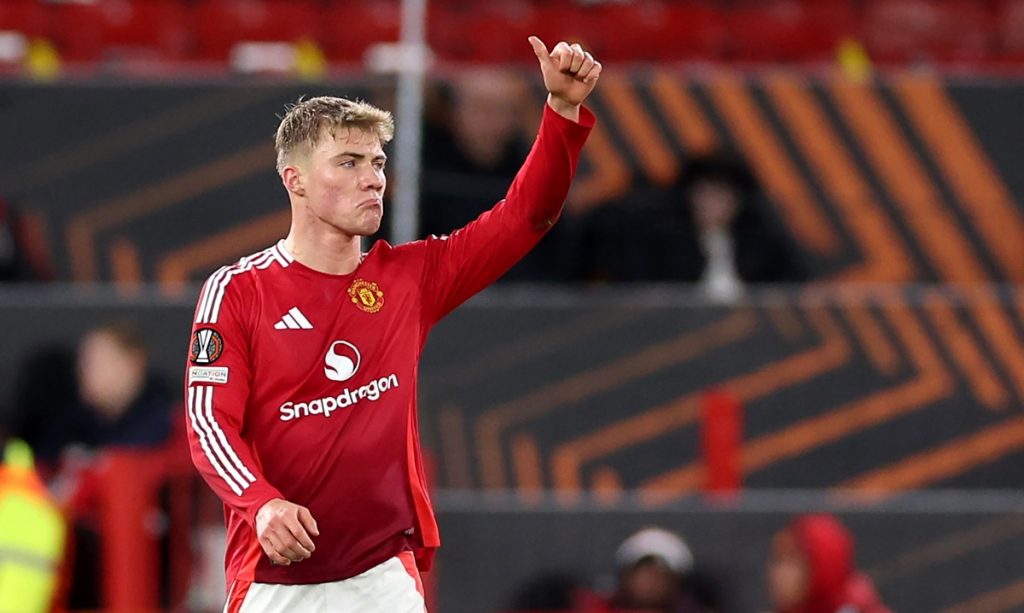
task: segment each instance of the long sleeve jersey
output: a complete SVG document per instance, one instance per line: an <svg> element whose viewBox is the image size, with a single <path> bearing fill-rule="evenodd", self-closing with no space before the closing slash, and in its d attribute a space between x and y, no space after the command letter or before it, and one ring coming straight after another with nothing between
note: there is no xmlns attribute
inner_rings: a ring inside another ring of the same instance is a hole
<svg viewBox="0 0 1024 613"><path fill-rule="evenodd" d="M593 114L582 108L579 124L563 118L546 106L536 142L504 199L467 226L447 236L429 238L395 247L379 240L350 275L331 275L312 270L294 259L282 242L216 271L204 284L195 313L186 378L187 429L192 458L201 475L224 503L227 528L226 580L286 584L322 583L352 577L405 550L413 550L424 567L440 541L427 490L418 435L416 400L418 362L430 329L449 312L500 277L538 242L558 217L574 174L580 151L594 122ZM254 517L263 504L277 497L308 507L319 526L315 553L308 559L286 567L272 567L257 541Z"/></svg>

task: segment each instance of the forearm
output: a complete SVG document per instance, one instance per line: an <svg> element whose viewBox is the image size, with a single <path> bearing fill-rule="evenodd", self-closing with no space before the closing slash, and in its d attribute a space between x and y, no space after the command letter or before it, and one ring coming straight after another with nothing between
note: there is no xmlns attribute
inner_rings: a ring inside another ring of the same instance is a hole
<svg viewBox="0 0 1024 613"><path fill-rule="evenodd" d="M539 38L531 36L529 41L539 62L545 86L549 94L537 138L526 160L513 181L504 200L465 227L444 238L429 238L419 245L425 254L422 281L424 292L424 318L427 325L432 325L471 296L497 279L526 254L558 220L575 173L580 153L595 122L593 114L581 105L596 85L602 66L578 45L559 42L551 53Z"/></svg>
<svg viewBox="0 0 1024 613"><path fill-rule="evenodd" d="M595 119L590 111L580 106L573 106L549 97L536 141L530 153L509 189L506 200L511 213L525 219L533 231L545 232L552 226L559 216L575 173L580 153Z"/></svg>
<svg viewBox="0 0 1024 613"><path fill-rule="evenodd" d="M256 514L262 506L272 499L284 497L277 488L270 485L259 472L252 472L253 481L243 476L244 487L222 466L212 464L203 450L194 447L192 453L193 462L204 480L222 502L245 519L249 524L254 526Z"/></svg>
<svg viewBox="0 0 1024 613"><path fill-rule="evenodd" d="M268 483L259 470L259 465L231 417L220 409L220 398L215 397L213 386L199 386L189 389L187 399L187 432L192 460L198 471L217 496L230 508L244 517L249 523L254 525L256 511L269 500L282 496L278 489Z"/></svg>
<svg viewBox="0 0 1024 613"><path fill-rule="evenodd" d="M471 296L496 280L525 255L554 224L560 213L575 171L580 152L594 122L594 116L586 108L577 108L580 122L571 121L548 104L545 108L538 136L531 151L508 191L505 199L473 222L444 239L428 239L424 244L428 253L423 279L427 307L424 311L427 321L431 325Z"/></svg>

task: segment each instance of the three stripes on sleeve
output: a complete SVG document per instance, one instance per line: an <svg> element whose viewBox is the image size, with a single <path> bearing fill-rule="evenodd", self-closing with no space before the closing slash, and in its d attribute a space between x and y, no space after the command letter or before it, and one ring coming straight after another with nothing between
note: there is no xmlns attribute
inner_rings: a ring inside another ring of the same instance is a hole
<svg viewBox="0 0 1024 613"><path fill-rule="evenodd" d="M188 389L188 407L191 424L208 459L215 470L236 494L240 496L256 479L240 460L214 417L213 408L214 386L195 386Z"/></svg>
<svg viewBox="0 0 1024 613"><path fill-rule="evenodd" d="M189 386L187 400L190 423L209 463L235 494L239 496L257 479L240 459L216 419L213 408L215 387L208 385ZM278 243L270 248L240 260L237 264L221 268L208 279L199 302L195 321L196 325L217 323L227 287L233 277L255 268L267 268L275 262L286 268L293 260L282 244ZM298 327L311 326L299 312L299 318L293 318Z"/></svg>

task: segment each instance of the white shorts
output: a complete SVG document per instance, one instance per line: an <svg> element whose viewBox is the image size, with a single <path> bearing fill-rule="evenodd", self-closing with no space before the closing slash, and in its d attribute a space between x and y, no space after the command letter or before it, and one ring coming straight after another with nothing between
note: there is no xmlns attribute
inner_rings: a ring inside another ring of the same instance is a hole
<svg viewBox="0 0 1024 613"><path fill-rule="evenodd" d="M411 552L404 552L354 577L336 582L298 585L254 583L233 585L223 613L422 613L426 611L421 581Z"/></svg>

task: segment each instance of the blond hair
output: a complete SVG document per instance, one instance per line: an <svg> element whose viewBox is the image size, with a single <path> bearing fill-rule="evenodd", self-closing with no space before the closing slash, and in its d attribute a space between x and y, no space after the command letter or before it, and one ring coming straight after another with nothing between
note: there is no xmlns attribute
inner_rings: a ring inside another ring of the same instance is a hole
<svg viewBox="0 0 1024 613"><path fill-rule="evenodd" d="M277 154L277 169L280 174L286 165L288 157L295 151L310 152L315 148L325 131L333 138L339 130L355 128L375 134L382 144L388 143L394 135L394 121L391 113L361 100L350 100L338 97L321 96L305 100L301 99L286 107L287 111L276 132L275 147Z"/></svg>

